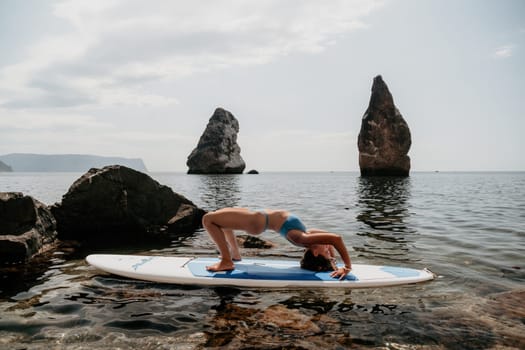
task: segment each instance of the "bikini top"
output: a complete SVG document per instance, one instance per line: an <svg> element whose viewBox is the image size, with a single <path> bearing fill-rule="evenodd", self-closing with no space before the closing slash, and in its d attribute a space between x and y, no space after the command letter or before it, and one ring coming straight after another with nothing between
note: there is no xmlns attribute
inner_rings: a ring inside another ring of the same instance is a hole
<svg viewBox="0 0 525 350"><path fill-rule="evenodd" d="M287 238L287 233L291 230L296 230L304 232L306 232L306 228L304 224L302 223L298 217L292 214L289 214L285 221L279 230L279 232L283 237Z"/></svg>

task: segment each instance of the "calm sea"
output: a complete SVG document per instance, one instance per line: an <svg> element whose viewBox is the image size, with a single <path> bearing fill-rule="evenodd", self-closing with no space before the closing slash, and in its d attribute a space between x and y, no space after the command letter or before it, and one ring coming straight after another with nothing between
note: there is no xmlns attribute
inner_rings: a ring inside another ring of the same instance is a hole
<svg viewBox="0 0 525 350"><path fill-rule="evenodd" d="M358 173L265 173L257 175L202 176L177 173L151 173L153 178L208 210L229 206L288 209L300 216L308 227L333 231L343 236L354 263L385 264L430 269L439 276L432 282L391 288L354 290L276 290L184 287L135 281L104 274L86 265L83 259L88 252L64 246L50 256L49 262L39 262L23 271L4 272L0 277L0 348L70 348L74 349L125 348L159 349L174 348L262 348L315 349L324 348L446 349L525 348L525 173L412 173L409 178L361 178ZM19 191L50 205L58 200L81 174L61 173L1 173L0 191ZM167 247L130 247L99 249L105 252L168 255L215 255L215 249L203 230L176 239ZM302 252L274 233L266 232L261 238L274 242L276 247L269 250L243 249L243 255L298 259Z"/></svg>

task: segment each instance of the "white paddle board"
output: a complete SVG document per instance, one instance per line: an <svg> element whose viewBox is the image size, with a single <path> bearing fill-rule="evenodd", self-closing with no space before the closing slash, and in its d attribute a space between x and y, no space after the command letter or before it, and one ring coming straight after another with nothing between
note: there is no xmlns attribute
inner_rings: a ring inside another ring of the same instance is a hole
<svg viewBox="0 0 525 350"><path fill-rule="evenodd" d="M298 261L261 259L244 259L239 262L235 262L235 270L225 272L208 272L205 267L215 263L219 260L215 258L206 258L154 256L91 254L86 259L89 264L103 271L130 278L155 282L188 285L283 288L327 287L352 288L382 287L415 283L434 279L433 273L426 269L421 270L402 267L356 264L352 264L352 271L342 280L330 277L330 272L317 272L301 269Z"/></svg>

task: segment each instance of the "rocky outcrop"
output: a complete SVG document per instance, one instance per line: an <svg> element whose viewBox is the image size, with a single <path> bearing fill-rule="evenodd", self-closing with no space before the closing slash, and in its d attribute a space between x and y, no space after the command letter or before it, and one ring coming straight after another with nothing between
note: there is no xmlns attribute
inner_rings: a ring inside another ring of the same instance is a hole
<svg viewBox="0 0 525 350"><path fill-rule="evenodd" d="M209 121L205 130L200 139L196 148L192 151L187 160L188 174L239 174L243 172L245 168L245 163L240 154L240 148L237 142L237 135L239 131L239 124L236 118L229 112L221 108L217 108Z"/></svg>
<svg viewBox="0 0 525 350"><path fill-rule="evenodd" d="M124 244L131 244L136 242L153 241L168 239L171 233L191 232L200 226L204 211L182 196L173 192L169 187L160 184L149 176L145 174L123 166L115 165L99 169L93 168L73 183L69 190L62 198L62 202L54 205L51 209L57 220L57 229L60 239L69 239L81 241L91 245L100 243L105 244L117 242Z"/></svg>
<svg viewBox="0 0 525 350"><path fill-rule="evenodd" d="M0 160L0 172L12 172L12 168L11 167Z"/></svg>
<svg viewBox="0 0 525 350"><path fill-rule="evenodd" d="M29 196L25 196L21 193L13 192L2 192L0 195L0 263L18 263L27 261L35 254L44 250L55 242L57 234L56 229L56 222L50 210L42 203Z"/></svg>
<svg viewBox="0 0 525 350"><path fill-rule="evenodd" d="M362 176L408 176L410 169L410 159L407 154L411 145L411 136L410 131L406 122L394 104L392 96L381 76L376 76L373 81L372 92L368 108L363 117L360 132L358 137L359 163Z"/></svg>

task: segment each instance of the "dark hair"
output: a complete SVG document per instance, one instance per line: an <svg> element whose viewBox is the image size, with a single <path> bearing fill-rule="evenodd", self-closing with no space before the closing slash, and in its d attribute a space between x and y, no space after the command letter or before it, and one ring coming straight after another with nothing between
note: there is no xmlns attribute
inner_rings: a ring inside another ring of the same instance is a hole
<svg viewBox="0 0 525 350"><path fill-rule="evenodd" d="M310 249L307 249L304 254L301 260L300 264L301 268L319 272L322 271L333 271L333 267L330 260L325 257L321 255L315 256Z"/></svg>

